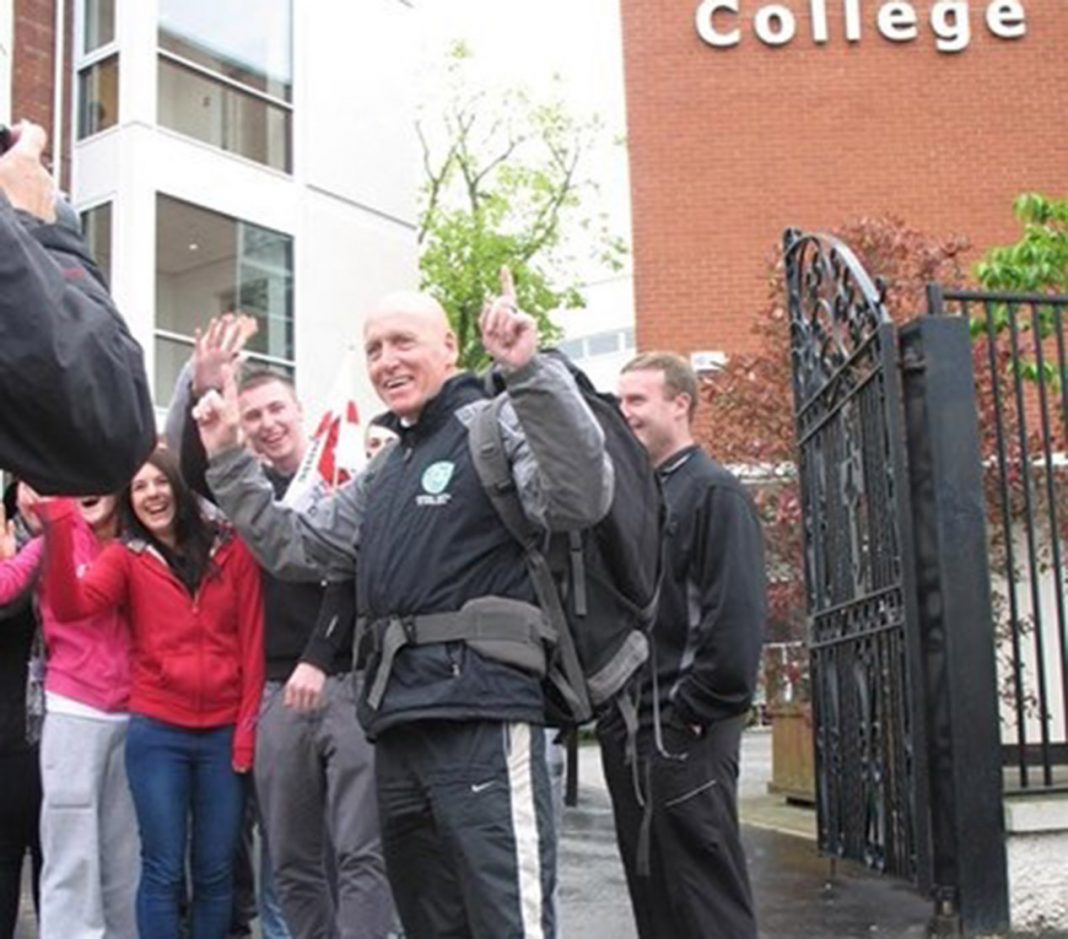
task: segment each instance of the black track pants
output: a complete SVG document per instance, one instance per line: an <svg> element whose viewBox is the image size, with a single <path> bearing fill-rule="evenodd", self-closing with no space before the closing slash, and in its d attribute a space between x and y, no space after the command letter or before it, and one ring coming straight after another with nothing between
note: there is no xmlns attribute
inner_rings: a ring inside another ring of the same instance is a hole
<svg viewBox="0 0 1068 939"><path fill-rule="evenodd" d="M555 884L555 837L543 729L523 723L420 721L387 730L376 740L376 776L383 849L394 899L408 939L550 939L556 934L551 900Z"/></svg>
<svg viewBox="0 0 1068 939"><path fill-rule="evenodd" d="M33 894L36 902L42 860L39 838L39 816L42 797L38 749L34 747L0 754L0 939L9 939L14 933L18 915L23 864L28 851L31 857L33 868Z"/></svg>
<svg viewBox="0 0 1068 939"><path fill-rule="evenodd" d="M625 763L625 737L616 721L599 730L604 771L612 799L618 840L640 939L755 939L757 932L744 852L740 841L736 801L741 719L712 724L699 740L686 730L668 724L663 727L665 752L681 758L666 757L655 750L650 733L639 736L639 775L641 795L652 804L649 833L649 874L643 877L638 871L639 847L644 810L637 798L633 768Z"/></svg>

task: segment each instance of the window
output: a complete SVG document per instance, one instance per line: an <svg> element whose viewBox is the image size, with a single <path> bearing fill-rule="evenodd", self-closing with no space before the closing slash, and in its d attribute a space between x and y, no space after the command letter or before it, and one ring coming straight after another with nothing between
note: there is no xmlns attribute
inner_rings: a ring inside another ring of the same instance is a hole
<svg viewBox="0 0 1068 939"><path fill-rule="evenodd" d="M118 115L118 84L119 76L118 55L113 55L108 58L97 62L79 72L78 80L79 88L78 139L83 139L117 123Z"/></svg>
<svg viewBox="0 0 1068 939"><path fill-rule="evenodd" d="M90 251L107 282L111 282L111 257L112 249L111 226L112 217L111 203L104 203L81 213L82 230Z"/></svg>
<svg viewBox="0 0 1068 939"><path fill-rule="evenodd" d="M79 8L80 23L77 76L77 138L81 140L116 124L119 117L119 62L115 40L115 17L114 0L83 0Z"/></svg>
<svg viewBox="0 0 1068 939"><path fill-rule="evenodd" d="M177 375L191 353L194 331L214 316L230 311L248 313L259 320L259 331L248 344L252 360L293 376L295 352L293 310L293 246L292 237L162 195L157 195L157 228L155 370L156 400L162 404L169 402Z"/></svg>
<svg viewBox="0 0 1068 939"><path fill-rule="evenodd" d="M82 52L86 54L113 42L115 38L115 15L114 0L85 0L83 18L82 43Z"/></svg>
<svg viewBox="0 0 1068 939"><path fill-rule="evenodd" d="M159 0L159 84L158 123L223 149L286 172L291 170L292 93L291 0L261 0L256 5L256 16L251 18L246 0Z"/></svg>

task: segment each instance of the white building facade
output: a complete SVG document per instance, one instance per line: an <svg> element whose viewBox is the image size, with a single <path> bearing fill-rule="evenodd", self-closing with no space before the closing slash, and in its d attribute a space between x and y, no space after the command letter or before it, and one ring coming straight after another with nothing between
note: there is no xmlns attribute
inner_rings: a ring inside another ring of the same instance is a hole
<svg viewBox="0 0 1068 939"><path fill-rule="evenodd" d="M314 417L350 348L359 347L362 312L383 292L416 285L417 255L414 234L418 177L412 73L414 11L405 0L114 0L75 0L72 45L74 77L68 114L73 140L71 199L83 215L87 236L111 282L114 297L144 349L157 405L166 408L177 372L190 353L194 330L222 311L241 310L257 317L260 329L251 344L254 359L295 376L299 393ZM352 370L353 390L365 419L378 407L362 367Z"/></svg>

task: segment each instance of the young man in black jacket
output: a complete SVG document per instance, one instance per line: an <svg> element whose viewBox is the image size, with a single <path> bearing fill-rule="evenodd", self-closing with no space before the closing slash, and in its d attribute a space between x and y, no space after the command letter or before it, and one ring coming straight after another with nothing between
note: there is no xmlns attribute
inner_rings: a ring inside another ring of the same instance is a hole
<svg viewBox="0 0 1068 939"><path fill-rule="evenodd" d="M659 471L668 512L664 573L653 639L652 670L640 696L637 768L627 763L627 733L618 720L599 722L604 769L612 797L618 840L641 939L756 939L756 926L744 852L739 837L736 797L740 741L753 694L766 617L766 590L761 529L754 505L738 480L694 443L691 425L697 402L697 382L691 367L677 355L650 352L629 362L619 381L622 410ZM643 821L648 827L648 840L642 838Z"/></svg>
<svg viewBox="0 0 1068 939"><path fill-rule="evenodd" d="M40 160L47 139L41 128L25 121L10 132L13 145L0 156L0 468L12 471L43 494L93 494L117 491L129 481L155 444L155 420L140 346L129 333L80 234L77 216L56 194L55 184Z"/></svg>

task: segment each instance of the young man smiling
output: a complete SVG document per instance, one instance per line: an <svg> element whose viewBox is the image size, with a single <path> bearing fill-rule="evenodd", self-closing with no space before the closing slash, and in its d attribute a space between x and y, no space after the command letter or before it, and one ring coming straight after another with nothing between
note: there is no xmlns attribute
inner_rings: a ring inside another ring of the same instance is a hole
<svg viewBox="0 0 1068 939"><path fill-rule="evenodd" d="M740 739L753 694L766 617L762 533L754 505L738 480L694 443L691 426L698 398L697 378L686 361L670 353L646 353L626 364L618 384L622 411L659 472L668 513L666 545L657 619L653 629L655 680L646 681L640 698L637 778L643 782L641 798L635 793L635 767L627 761L628 738L620 720L605 720L598 723L605 774L612 798L619 844L640 939L756 939L756 926L744 852L740 841L736 801Z"/></svg>
<svg viewBox="0 0 1068 939"><path fill-rule="evenodd" d="M383 939L393 926L394 913L383 862L373 784L373 750L356 721L351 651L311 640L324 593L321 583L295 583L275 578L263 570L267 679L260 719L254 774L260 817L266 835L276 888L286 923L294 939L333 936L343 939ZM283 500L311 444L303 426L303 410L289 378L263 369L244 376L237 398L239 423L246 444L265 465L273 498ZM196 397L233 379L237 356L247 336L237 318L215 320L197 343L190 380L178 383ZM208 492L204 479L206 459L186 398L172 406L172 415L182 416L182 469ZM296 495L296 504L310 510L328 496L328 487L322 482ZM333 862L324 864L326 850L333 852Z"/></svg>

